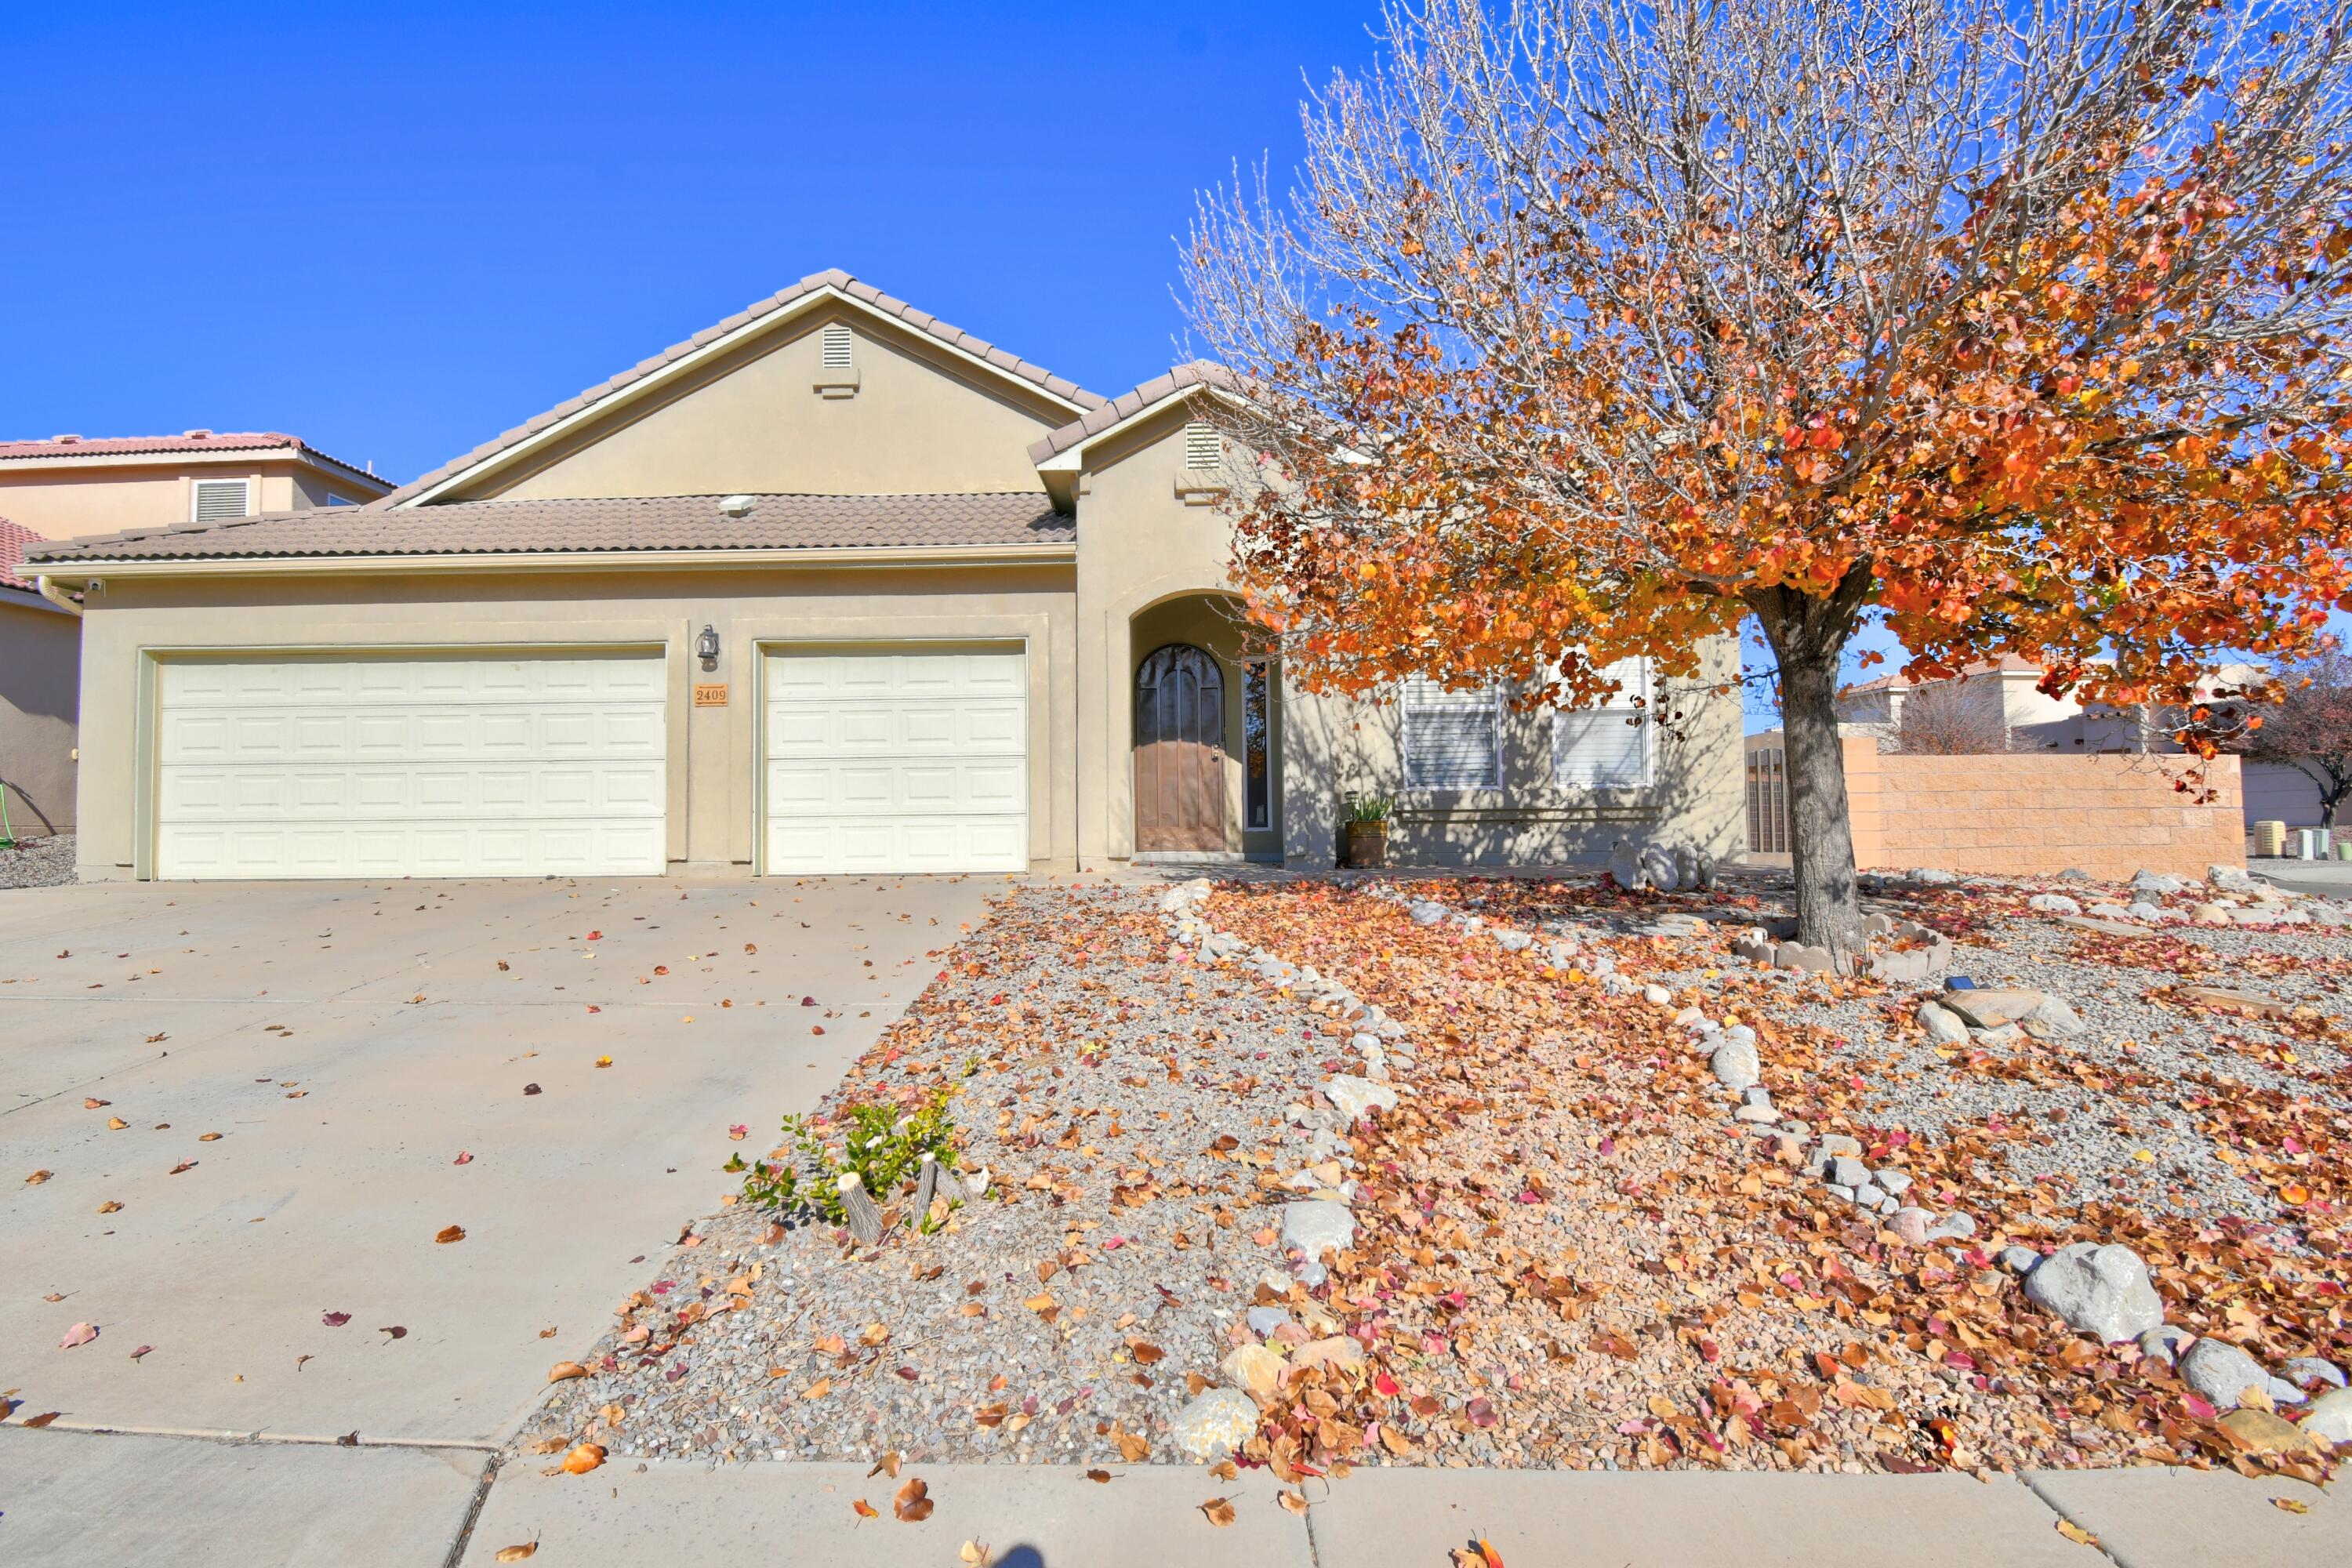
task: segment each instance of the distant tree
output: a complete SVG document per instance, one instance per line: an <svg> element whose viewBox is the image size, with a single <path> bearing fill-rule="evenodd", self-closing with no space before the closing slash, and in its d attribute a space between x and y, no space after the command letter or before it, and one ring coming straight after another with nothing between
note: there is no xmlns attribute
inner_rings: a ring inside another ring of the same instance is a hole
<svg viewBox="0 0 2352 1568"><path fill-rule="evenodd" d="M2279 667L2281 700L2275 706L2254 706L2249 710L2262 721L2231 743L2230 748L2250 760L2291 765L2309 776L2318 787L2324 826L2335 829L2340 806L2352 795L2352 656L2333 647L2302 662Z"/></svg>
<svg viewBox="0 0 2352 1568"><path fill-rule="evenodd" d="M1878 616L1925 680L2008 653L2042 668L2045 690L2118 706L2187 703L2227 651L2300 658L2352 595L2352 211L2347 0L1398 0L1384 12L1379 63L1315 91L1303 108L1306 157L1286 196L1265 180L1203 197L1183 260L1190 322L1247 396L1213 415L1267 461L1274 483L1234 489L1237 574L1305 685L1369 693L1420 671L1463 689L1506 679L1571 706L1604 700L1613 661L1646 654L1665 677L1693 677L1700 642L1755 616L1776 658L1787 741L1799 934L1850 955L1863 941L1834 698L1841 659L1861 626Z"/></svg>
<svg viewBox="0 0 2352 1568"><path fill-rule="evenodd" d="M1902 695L1894 734L1898 751L1916 754L1948 755L2003 752L2015 749L1999 687L1963 679L1937 680L1911 688Z"/></svg>

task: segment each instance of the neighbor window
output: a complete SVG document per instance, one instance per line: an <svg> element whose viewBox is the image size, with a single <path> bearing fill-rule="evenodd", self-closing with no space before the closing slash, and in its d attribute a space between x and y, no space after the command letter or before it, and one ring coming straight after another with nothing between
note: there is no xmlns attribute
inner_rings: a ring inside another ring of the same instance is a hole
<svg viewBox="0 0 2352 1568"><path fill-rule="evenodd" d="M828 370L847 370L853 366L853 332L845 323L835 322L824 325L821 332L820 367Z"/></svg>
<svg viewBox="0 0 2352 1568"><path fill-rule="evenodd" d="M1635 788L1651 783L1650 739L1653 730L1649 661L1636 658L1608 666L1601 673L1621 684L1603 707L1557 710L1553 716L1552 752L1553 780L1558 784L1583 788Z"/></svg>
<svg viewBox="0 0 2352 1568"><path fill-rule="evenodd" d="M249 516L249 480L240 479L225 480L197 480L194 486L193 521L201 522Z"/></svg>
<svg viewBox="0 0 2352 1568"><path fill-rule="evenodd" d="M1208 469L1221 467L1223 452L1220 434L1213 426L1202 422L1192 422L1184 427L1184 466L1189 469Z"/></svg>
<svg viewBox="0 0 2352 1568"><path fill-rule="evenodd" d="M331 491L326 494L325 502L327 507L348 506L356 504L349 498Z"/></svg>
<svg viewBox="0 0 2352 1568"><path fill-rule="evenodd" d="M1408 679L1403 694L1402 733L1405 784L1412 789L1490 789L1501 787L1501 691L1494 687L1470 691L1449 691L1434 680L1418 676Z"/></svg>
<svg viewBox="0 0 2352 1568"><path fill-rule="evenodd" d="M1249 662L1244 666L1244 716L1245 824L1247 830L1263 831L1271 826L1270 685L1270 662L1263 659Z"/></svg>

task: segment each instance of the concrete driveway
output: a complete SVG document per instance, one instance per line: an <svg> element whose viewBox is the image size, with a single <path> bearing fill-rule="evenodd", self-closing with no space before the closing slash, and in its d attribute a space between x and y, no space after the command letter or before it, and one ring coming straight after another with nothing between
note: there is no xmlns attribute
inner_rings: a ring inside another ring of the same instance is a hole
<svg viewBox="0 0 2352 1568"><path fill-rule="evenodd" d="M935 973L926 956L981 921L996 879L882 879L711 884L668 881L101 885L0 893L0 1379L16 1407L0 1435L0 1546L14 1562L437 1563L469 1515L490 1453L532 1406L549 1364L592 1345L605 1316L731 1184L718 1168L734 1151L765 1147L782 1111L808 1107ZM98 1328L94 1342L59 1348L77 1323Z"/></svg>

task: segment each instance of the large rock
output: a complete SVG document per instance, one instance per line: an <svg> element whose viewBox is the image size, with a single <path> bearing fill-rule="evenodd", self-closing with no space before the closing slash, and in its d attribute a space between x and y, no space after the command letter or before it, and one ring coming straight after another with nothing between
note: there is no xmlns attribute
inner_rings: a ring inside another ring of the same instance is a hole
<svg viewBox="0 0 2352 1568"><path fill-rule="evenodd" d="M1366 1078L1345 1074L1334 1076L1321 1086L1323 1092L1348 1124L1352 1124L1372 1108L1394 1109L1401 1100L1397 1089L1390 1084L1375 1082Z"/></svg>
<svg viewBox="0 0 2352 1568"><path fill-rule="evenodd" d="M1685 889L1710 889L1714 886L1715 868L1713 858L1706 849L1686 840L1675 845L1675 852L1678 885Z"/></svg>
<svg viewBox="0 0 2352 1568"><path fill-rule="evenodd" d="M1437 925L1444 920L1448 911L1444 904L1430 900L1419 900L1408 905L1408 916L1415 925L1425 927Z"/></svg>
<svg viewBox="0 0 2352 1568"><path fill-rule="evenodd" d="M2108 1343L2132 1340L2163 1321L2163 1306L2142 1259L2127 1247L2084 1242L2073 1244L2046 1258L2026 1276L2024 1290L2028 1299L2081 1331L2094 1333Z"/></svg>
<svg viewBox="0 0 2352 1568"><path fill-rule="evenodd" d="M1716 1048L1710 1058L1710 1068L1717 1081L1736 1089L1745 1089L1760 1082L1760 1063L1756 1047L1752 1040L1727 1037L1722 1044Z"/></svg>
<svg viewBox="0 0 2352 1568"><path fill-rule="evenodd" d="M2075 900L2063 895L2050 894L2037 894L2027 900L2029 909L2040 912L2066 916L2076 916L2082 914L2082 907Z"/></svg>
<svg viewBox="0 0 2352 1568"><path fill-rule="evenodd" d="M2238 894L2270 895L2273 890L2252 876L2243 868L2214 864L2209 866L2207 881L2226 892Z"/></svg>
<svg viewBox="0 0 2352 1568"><path fill-rule="evenodd" d="M1357 1222L1347 1205L1328 1199L1290 1203L1285 1206L1281 1230L1281 1243L1285 1248L1297 1247L1309 1261L1319 1261L1326 1250L1345 1250L1352 1242Z"/></svg>
<svg viewBox="0 0 2352 1568"><path fill-rule="evenodd" d="M1679 871L1675 851L1666 846L1654 844L1643 847L1640 857L1641 868L1651 886L1661 891L1675 891L1679 886Z"/></svg>
<svg viewBox="0 0 2352 1568"><path fill-rule="evenodd" d="M1232 1387L1210 1388L1190 1402L1175 1418L1171 1433L1181 1450L1205 1463L1237 1449L1255 1433L1259 1425L1259 1408L1251 1395Z"/></svg>
<svg viewBox="0 0 2352 1568"><path fill-rule="evenodd" d="M1292 1353L1292 1364L1302 1367L1323 1366L1350 1373L1360 1371L1365 1363L1365 1353L1361 1343L1354 1338L1344 1335L1333 1335L1298 1346Z"/></svg>
<svg viewBox="0 0 2352 1568"><path fill-rule="evenodd" d="M1641 856L1630 842L1620 838L1612 847L1609 867L1611 876L1619 887L1630 890L1645 885Z"/></svg>
<svg viewBox="0 0 2352 1568"><path fill-rule="evenodd" d="M2023 987L1948 990L1937 1000L1940 1005L1958 1015L1961 1019L1973 1027L1991 1029L2013 1023L2026 1025L2038 1021L2052 1034L2078 1034L2084 1026L2078 1016L2061 1000L2041 991Z"/></svg>
<svg viewBox="0 0 2352 1568"><path fill-rule="evenodd" d="M2026 1032L2037 1038L2070 1037L2084 1033L2087 1026L2078 1014L2063 1000L2055 996L2046 996L2042 1004L2021 1021Z"/></svg>
<svg viewBox="0 0 2352 1568"><path fill-rule="evenodd" d="M2301 1429L2307 1435L2322 1438L2340 1447L2352 1446L2352 1390L2340 1389L2315 1399L2301 1423Z"/></svg>
<svg viewBox="0 0 2352 1568"><path fill-rule="evenodd" d="M1939 1045L1956 1045L1968 1039L1968 1026L1956 1013L1934 1002L1927 1002L1917 1011L1917 1020L1926 1030L1931 1042Z"/></svg>
<svg viewBox="0 0 2352 1568"><path fill-rule="evenodd" d="M1229 1352L1219 1364L1220 1374L1227 1387L1239 1390L1255 1398L1271 1395L1278 1389L1285 1363L1280 1354L1260 1343L1250 1343L1237 1347Z"/></svg>
<svg viewBox="0 0 2352 1568"><path fill-rule="evenodd" d="M2270 1375L2252 1356L2235 1345L2213 1337L2197 1339L2179 1359L2178 1369L2183 1381L2220 1409L2231 1409L2240 1405L2247 1390L2267 1390Z"/></svg>
<svg viewBox="0 0 2352 1568"><path fill-rule="evenodd" d="M2197 884L2190 879L2158 873L2144 868L2135 874L2129 885L2135 893L2152 900L2191 890Z"/></svg>

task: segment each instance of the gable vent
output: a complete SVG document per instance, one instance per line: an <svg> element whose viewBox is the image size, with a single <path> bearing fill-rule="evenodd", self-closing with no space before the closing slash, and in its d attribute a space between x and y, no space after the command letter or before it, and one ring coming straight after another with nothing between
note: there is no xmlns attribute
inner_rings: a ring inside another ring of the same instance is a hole
<svg viewBox="0 0 2352 1568"><path fill-rule="evenodd" d="M194 486L194 521L202 522L246 517L248 513L248 481L244 479L229 480L199 480Z"/></svg>
<svg viewBox="0 0 2352 1568"><path fill-rule="evenodd" d="M827 370L848 370L853 364L853 332L845 323L835 322L825 325L821 331L821 368Z"/></svg>
<svg viewBox="0 0 2352 1568"><path fill-rule="evenodd" d="M1222 442L1219 433L1213 425L1202 422L1187 424L1184 433L1184 466L1189 469L1204 469L1217 468L1222 460Z"/></svg>

